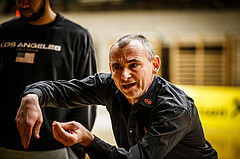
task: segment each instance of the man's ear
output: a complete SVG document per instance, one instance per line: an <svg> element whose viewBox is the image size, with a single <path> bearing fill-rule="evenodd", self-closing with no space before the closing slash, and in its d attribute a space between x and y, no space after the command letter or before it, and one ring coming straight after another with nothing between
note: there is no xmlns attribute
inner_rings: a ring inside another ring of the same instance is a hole
<svg viewBox="0 0 240 159"><path fill-rule="evenodd" d="M109 67L110 71L112 71L111 68L111 64L109 62Z"/></svg>
<svg viewBox="0 0 240 159"><path fill-rule="evenodd" d="M111 64L109 62L109 67L111 74L112 77L112 71Z"/></svg>
<svg viewBox="0 0 240 159"><path fill-rule="evenodd" d="M157 74L159 70L161 65L161 61L159 56L157 55L156 54L152 61L153 67L153 74Z"/></svg>

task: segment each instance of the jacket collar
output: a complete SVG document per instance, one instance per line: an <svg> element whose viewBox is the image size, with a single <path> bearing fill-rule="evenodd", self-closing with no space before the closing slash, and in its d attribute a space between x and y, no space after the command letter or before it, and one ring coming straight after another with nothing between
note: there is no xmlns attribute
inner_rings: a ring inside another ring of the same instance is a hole
<svg viewBox="0 0 240 159"><path fill-rule="evenodd" d="M158 89L157 86L157 77L158 76L154 75L154 78L152 83L148 89L148 90L137 103L138 103L143 106L146 107L150 108L154 106L156 95Z"/></svg>

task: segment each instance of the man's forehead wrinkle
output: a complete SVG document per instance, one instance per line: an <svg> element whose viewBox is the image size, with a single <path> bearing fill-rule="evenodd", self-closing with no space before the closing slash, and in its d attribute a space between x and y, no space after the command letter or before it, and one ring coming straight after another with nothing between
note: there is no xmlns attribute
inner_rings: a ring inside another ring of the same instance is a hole
<svg viewBox="0 0 240 159"><path fill-rule="evenodd" d="M141 47L144 47L140 42L136 41L132 41L122 48L117 45L113 46L113 48L111 50L111 64L117 65L125 63L137 62L141 61L140 58L142 52Z"/></svg>
<svg viewBox="0 0 240 159"><path fill-rule="evenodd" d="M119 61L117 62L122 62L131 63L129 62L139 61L139 56L138 54L134 54L134 55L130 52L123 52L119 53L114 53L113 57L112 55L112 60L114 60L115 62Z"/></svg>

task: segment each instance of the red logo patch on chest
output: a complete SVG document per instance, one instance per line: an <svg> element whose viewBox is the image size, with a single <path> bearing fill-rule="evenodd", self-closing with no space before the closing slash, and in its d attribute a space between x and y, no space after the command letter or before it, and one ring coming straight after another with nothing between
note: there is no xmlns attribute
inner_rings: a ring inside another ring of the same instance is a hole
<svg viewBox="0 0 240 159"><path fill-rule="evenodd" d="M152 104L152 100L150 99L144 99L144 101L147 105L151 105Z"/></svg>

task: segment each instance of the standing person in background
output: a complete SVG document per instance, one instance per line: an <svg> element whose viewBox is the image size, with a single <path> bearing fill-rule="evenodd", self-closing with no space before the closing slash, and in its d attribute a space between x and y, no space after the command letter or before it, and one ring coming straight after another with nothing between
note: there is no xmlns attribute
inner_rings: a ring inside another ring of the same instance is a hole
<svg viewBox="0 0 240 159"><path fill-rule="evenodd" d="M96 115L96 106L92 107L85 107L70 109L43 108L42 111L44 115L44 122L41 128L40 136L34 136L38 139L33 138L30 143L28 151L24 151L19 133L18 133L14 119L20 103L19 96L28 84L42 80L53 80L64 79L68 80L74 78L81 79L92 74L96 73L96 65L94 48L91 37L87 30L65 18L61 15L54 12L51 8L49 0L15 0L20 13L21 17L12 19L0 25L0 88L1 94L0 98L1 104L0 120L2 124L0 134L0 159L8 158L32 158L36 159L41 158L54 158L61 159L78 157L83 159L85 155L80 144L71 147L73 151L79 153L73 154L71 150L55 140L52 134L51 125L54 120L67 121L72 120L76 120L80 122L91 131Z"/></svg>

